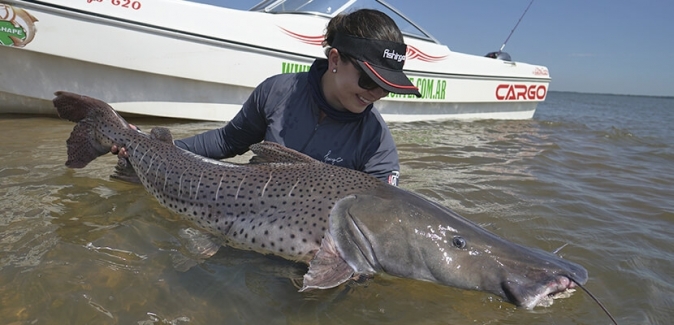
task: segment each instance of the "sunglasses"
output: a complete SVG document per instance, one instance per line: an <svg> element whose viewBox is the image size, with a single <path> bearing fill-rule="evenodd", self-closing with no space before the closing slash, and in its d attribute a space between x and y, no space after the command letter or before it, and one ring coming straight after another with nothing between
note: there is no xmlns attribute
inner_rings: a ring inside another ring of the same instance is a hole
<svg viewBox="0 0 674 325"><path fill-rule="evenodd" d="M379 87L379 85L367 75L354 58L348 57L350 58L348 58L352 65L357 69L359 73L358 86L363 89L368 90L372 90L378 87Z"/></svg>

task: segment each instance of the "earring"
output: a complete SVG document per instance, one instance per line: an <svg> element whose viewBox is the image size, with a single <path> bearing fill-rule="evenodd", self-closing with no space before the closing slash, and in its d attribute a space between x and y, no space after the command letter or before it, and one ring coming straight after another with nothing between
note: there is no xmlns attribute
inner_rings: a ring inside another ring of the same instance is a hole
<svg viewBox="0 0 674 325"><path fill-rule="evenodd" d="M336 73L337 71L336 67L335 69L334 67L332 70L333 73Z"/></svg>

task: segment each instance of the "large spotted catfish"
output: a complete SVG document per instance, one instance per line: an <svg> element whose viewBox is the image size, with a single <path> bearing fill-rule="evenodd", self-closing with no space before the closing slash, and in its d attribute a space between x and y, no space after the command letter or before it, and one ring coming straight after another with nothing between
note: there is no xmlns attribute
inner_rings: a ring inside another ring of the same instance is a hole
<svg viewBox="0 0 674 325"><path fill-rule="evenodd" d="M144 186L162 205L181 215L202 230L217 238L218 244L273 255L308 264L301 290L333 288L354 278L384 272L394 276L434 282L444 285L492 293L516 305L530 309L547 300L550 296L586 282L588 273L583 267L543 251L522 246L496 236L445 207L403 189L389 185L361 172L325 164L274 143L262 143L251 146L251 150L263 159L261 164L231 164L204 158L174 146L168 129L155 128L149 135L135 130L107 104L99 100L67 92L57 92L53 102L60 117L77 123L67 141L68 167L82 168L99 156L109 153L113 145L126 148L128 161Z"/></svg>

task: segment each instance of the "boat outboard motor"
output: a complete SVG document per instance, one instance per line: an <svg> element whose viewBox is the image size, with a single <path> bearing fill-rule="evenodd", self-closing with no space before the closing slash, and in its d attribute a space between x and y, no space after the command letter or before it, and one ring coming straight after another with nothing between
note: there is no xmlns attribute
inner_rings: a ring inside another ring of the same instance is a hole
<svg viewBox="0 0 674 325"><path fill-rule="evenodd" d="M494 51L496 52L490 52L484 56L488 57L505 61L512 61L511 58L511 56L506 52L498 51Z"/></svg>

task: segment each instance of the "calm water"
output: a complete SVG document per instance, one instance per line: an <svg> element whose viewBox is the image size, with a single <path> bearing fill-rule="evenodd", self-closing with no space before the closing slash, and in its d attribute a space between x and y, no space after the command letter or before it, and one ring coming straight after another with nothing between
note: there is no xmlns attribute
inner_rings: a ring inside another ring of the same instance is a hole
<svg viewBox="0 0 674 325"><path fill-rule="evenodd" d="M65 141L74 124L53 118L0 117L0 324L466 324L610 324L609 320L592 300L580 291L547 307L525 312L490 295L415 281L380 276L366 283L317 292L299 293L289 278L300 278L307 268L275 258L224 248L212 258L184 272L173 266L191 256L179 231L187 226L177 216L163 208L141 188L108 179L116 159L112 155L97 160L84 170L65 169ZM551 93L530 121L494 121L391 124L401 154L403 175L400 185L448 206L494 232L513 241L551 251L567 243L559 254L586 267L591 275L587 285L622 324L670 324L674 310L674 99L563 93ZM220 126L216 123L191 123L162 120L137 119L132 121L144 129L159 125L170 127L177 138Z"/></svg>

